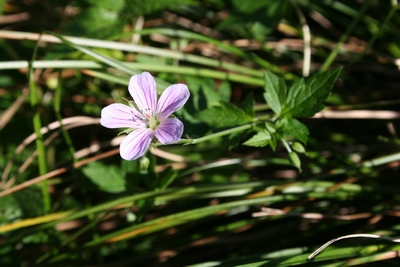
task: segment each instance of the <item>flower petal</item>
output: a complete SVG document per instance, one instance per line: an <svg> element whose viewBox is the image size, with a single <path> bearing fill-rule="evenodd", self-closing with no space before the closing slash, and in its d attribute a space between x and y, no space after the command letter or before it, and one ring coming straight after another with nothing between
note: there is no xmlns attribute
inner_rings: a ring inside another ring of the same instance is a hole
<svg viewBox="0 0 400 267"><path fill-rule="evenodd" d="M118 103L114 103L102 109L101 114L100 124L105 127L110 128L142 128L146 127L143 116L137 111L130 107L123 104Z"/></svg>
<svg viewBox="0 0 400 267"><path fill-rule="evenodd" d="M168 118L159 125L155 131L155 135L162 144L165 144L174 143L178 142L183 132L183 124L179 119L173 118Z"/></svg>
<svg viewBox="0 0 400 267"><path fill-rule="evenodd" d="M188 88L185 84L174 84L165 89L160 98L157 105L158 120L162 121L169 117L172 113L179 109L185 104L188 99L190 95Z"/></svg>
<svg viewBox="0 0 400 267"><path fill-rule="evenodd" d="M147 150L154 135L153 131L147 128L145 129L138 129L132 132L124 138L120 145L120 154L123 159L128 160L134 160L142 156Z"/></svg>
<svg viewBox="0 0 400 267"><path fill-rule="evenodd" d="M130 80L128 88L131 95L139 109L143 114L148 114L153 117L156 110L157 97L156 84L154 79L151 74L147 72L143 72L142 74L132 76Z"/></svg>

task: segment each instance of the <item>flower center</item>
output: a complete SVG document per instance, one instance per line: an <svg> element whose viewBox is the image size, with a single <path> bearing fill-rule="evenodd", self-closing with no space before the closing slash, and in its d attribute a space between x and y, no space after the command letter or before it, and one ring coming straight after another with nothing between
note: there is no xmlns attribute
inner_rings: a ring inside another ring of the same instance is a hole
<svg viewBox="0 0 400 267"><path fill-rule="evenodd" d="M150 128L153 130L155 130L160 123L156 118L149 115L150 114L145 114L145 115L148 120L149 129Z"/></svg>

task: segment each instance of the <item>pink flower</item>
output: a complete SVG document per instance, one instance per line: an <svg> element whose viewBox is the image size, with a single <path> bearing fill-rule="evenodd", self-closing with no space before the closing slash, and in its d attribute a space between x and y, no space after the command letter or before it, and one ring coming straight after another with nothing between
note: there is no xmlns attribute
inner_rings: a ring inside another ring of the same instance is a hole
<svg viewBox="0 0 400 267"><path fill-rule="evenodd" d="M120 144L120 154L123 159L128 160L134 160L144 155L149 147L151 142L155 136L162 144L178 143L183 132L183 123L178 119L170 116L184 105L189 98L190 94L187 86L183 84L174 84L165 89L158 101L157 98L156 84L154 78L146 71L141 74L132 76L130 80L128 88L137 108L132 105L128 106L123 104L115 103L102 109L100 122L102 126L109 128L129 128L130 133L126 137Z"/></svg>

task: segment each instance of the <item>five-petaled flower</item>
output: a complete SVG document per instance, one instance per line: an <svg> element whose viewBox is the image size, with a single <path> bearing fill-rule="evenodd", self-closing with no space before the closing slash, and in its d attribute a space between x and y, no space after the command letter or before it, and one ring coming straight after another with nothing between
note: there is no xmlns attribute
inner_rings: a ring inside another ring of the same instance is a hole
<svg viewBox="0 0 400 267"><path fill-rule="evenodd" d="M120 144L120 154L123 159L130 160L136 159L144 155L153 140L154 136L163 144L169 144L178 142L183 132L183 123L178 119L170 116L184 105L189 98L190 94L187 86L183 84L174 84L165 89L157 102L157 97L156 84L154 78L146 71L141 74L132 76L129 83L128 90L134 101L137 109L132 105L128 106L123 104L115 103L102 109L100 124L108 128L130 128L131 131Z"/></svg>

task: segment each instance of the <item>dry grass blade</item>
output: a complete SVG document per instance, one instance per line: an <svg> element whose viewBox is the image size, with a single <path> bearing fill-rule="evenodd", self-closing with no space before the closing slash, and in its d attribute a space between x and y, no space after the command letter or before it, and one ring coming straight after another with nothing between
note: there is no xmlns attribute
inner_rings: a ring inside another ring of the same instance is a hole
<svg viewBox="0 0 400 267"><path fill-rule="evenodd" d="M44 175L42 175L17 185L13 187L0 192L0 198L13 193L20 190L38 183L44 180L46 180L65 173L71 168L63 167L56 170L49 172ZM91 162L97 161L104 158L109 157L118 153L119 153L119 149L115 149L110 151L109 151L81 161L77 162L72 165L72 168L78 168L83 166Z"/></svg>
<svg viewBox="0 0 400 267"><path fill-rule="evenodd" d="M329 110L325 110L316 114L313 118L317 118L338 119L381 119L385 120L398 119L400 118L400 112L393 111L375 110L357 110L341 111Z"/></svg>
<svg viewBox="0 0 400 267"><path fill-rule="evenodd" d="M98 124L100 119L82 116L77 117L64 118L61 122L66 127L71 124L75 124L75 127L79 126L83 126L93 124ZM25 147L36 140L37 137L35 133L33 133L26 138L15 150L14 155L15 156L22 152ZM2 175L0 184L3 188L6 182L13 163L13 159L10 159L6 165ZM59 121L55 121L44 127L43 126L40 133L45 134L50 131L58 129L61 125ZM31 161L30 159L27 160Z"/></svg>
<svg viewBox="0 0 400 267"><path fill-rule="evenodd" d="M2 113L0 117L0 131L3 129L12 118L24 102L29 93L29 89L28 88L24 88L22 91L22 93L7 110Z"/></svg>

